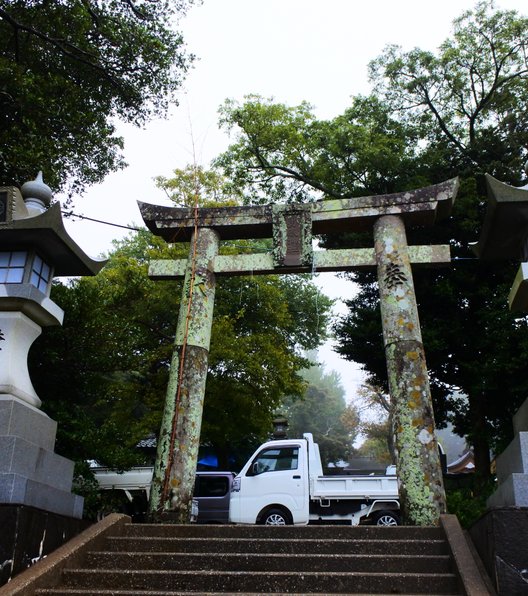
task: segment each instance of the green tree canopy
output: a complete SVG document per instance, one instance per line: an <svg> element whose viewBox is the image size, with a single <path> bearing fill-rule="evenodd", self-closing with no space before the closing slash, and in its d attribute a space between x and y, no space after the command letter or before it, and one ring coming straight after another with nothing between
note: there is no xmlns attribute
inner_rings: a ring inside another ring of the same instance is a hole
<svg viewBox="0 0 528 596"><path fill-rule="evenodd" d="M0 131L3 140L0 152L1 185L20 184L40 170L44 171L47 182L56 190L80 191L86 185L101 181L106 174L125 165L121 153L123 141L116 133L116 119L140 126L154 116L164 114L170 102L175 102L175 95L192 61L184 46L182 35L174 30L178 18L194 0L55 0L0 0Z"/></svg>
<svg viewBox="0 0 528 596"><path fill-rule="evenodd" d="M417 170L414 165L416 132L414 125L393 118L390 109L375 97L354 97L350 108L332 120L324 121L315 119L312 107L306 103L296 106L287 106L259 96L251 96L241 105L229 99L221 109L220 125L227 130L236 132L235 142L215 161L239 188L244 189L246 202L275 202L312 200L318 198L347 198L372 193L394 192L398 181L412 188L417 183L412 174ZM409 180L403 180L404 172L409 172Z"/></svg>
<svg viewBox="0 0 528 596"><path fill-rule="evenodd" d="M345 392L338 374L334 371L327 373L322 365L315 365L302 372L302 376L307 383L307 387L301 399L296 396L284 400L281 411L288 420L290 437L302 437L303 433L308 432L312 433L315 440L319 445L323 466L347 459L351 452L354 441L358 433L358 423L359 419L355 408L351 404L347 405L344 396ZM310 359L315 360L314 355L309 354Z"/></svg>
<svg viewBox="0 0 528 596"><path fill-rule="evenodd" d="M492 0L478 2L473 10L466 11L454 21L453 33L440 47L437 55L417 48L407 53L397 46L387 46L381 56L370 64L370 73L377 95L397 114L400 121L417 123L432 152L440 152L442 169L449 165L460 173L473 175L488 172L512 183L519 183L528 153L528 96L526 92L528 77L527 53L528 49L528 19L514 11L495 10Z"/></svg>
<svg viewBox="0 0 528 596"><path fill-rule="evenodd" d="M358 429L364 440L356 450L357 455L366 456L378 462L388 464L396 464L396 457L392 421L393 408L389 397L380 387L365 383L358 390L354 402L359 418Z"/></svg>
<svg viewBox="0 0 528 596"><path fill-rule="evenodd" d="M490 2L482 2L455 21L453 37L441 45L437 56L417 49L406 53L393 47L371 64L371 73L381 98L401 120L417 123L424 143L419 165L433 183L457 175L462 175L461 185L451 218L430 230L410 232L411 241L450 243L455 260L447 271L415 271L414 275L428 365L431 377L437 420L441 423L448 417L452 419L458 432L468 436L475 451L477 469L484 475L488 473L490 447L498 451L510 440L512 415L527 394L521 365L527 353L528 331L526 321L507 311L507 295L514 277L514 266L510 263L493 264L477 261L470 246L478 237L486 200L482 173L487 172L511 184L520 184L526 154L528 122L525 93L528 77L525 54L528 35L528 20L512 11L494 11ZM371 283L363 283L361 293L350 303L350 314L337 324L341 354L365 364L375 384L385 383L385 371L379 356L382 344L377 311L377 296ZM507 370L509 381L506 388L503 379Z"/></svg>
<svg viewBox="0 0 528 596"><path fill-rule="evenodd" d="M43 402L42 409L58 422L57 452L78 461L94 459L117 468L125 468L138 462L139 454L132 449L137 442L155 430L158 424L167 380L171 343L174 336L175 300L181 289L176 282L154 283L147 278L148 257L168 255L164 241L142 231L116 244L105 267L97 276L72 280L67 284L53 283L51 298L65 311L64 326L45 329L30 351L30 373L36 390Z"/></svg>
<svg viewBox="0 0 528 596"><path fill-rule="evenodd" d="M240 204L242 197L237 186L233 184L217 169L207 169L202 166L192 164L182 169L178 168L173 171L172 177L158 176L156 180L156 186L164 191L169 199L177 206L185 207L213 207L232 206Z"/></svg>

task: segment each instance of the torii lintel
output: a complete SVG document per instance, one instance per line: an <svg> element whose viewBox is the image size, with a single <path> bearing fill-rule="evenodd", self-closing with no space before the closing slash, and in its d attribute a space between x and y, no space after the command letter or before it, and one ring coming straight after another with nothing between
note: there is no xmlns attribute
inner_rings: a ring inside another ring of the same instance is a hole
<svg viewBox="0 0 528 596"><path fill-rule="evenodd" d="M166 207L142 202L137 202L143 219L150 231L171 243L189 241L196 225L200 228L214 228L222 240L268 238L273 236L274 220L280 212L292 216L303 213L313 235L348 231L355 232L371 229L376 219L383 215L399 215L407 226L430 226L438 219L447 216L450 212L458 186L457 178L419 189L390 194L344 199L332 199L303 204L299 203L275 205L210 208L200 208L195 222L195 210L191 208Z"/></svg>

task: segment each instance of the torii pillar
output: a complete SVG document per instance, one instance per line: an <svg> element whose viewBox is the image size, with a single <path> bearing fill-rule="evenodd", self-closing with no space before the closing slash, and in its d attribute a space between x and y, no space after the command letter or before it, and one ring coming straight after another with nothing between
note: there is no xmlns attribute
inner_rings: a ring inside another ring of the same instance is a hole
<svg viewBox="0 0 528 596"><path fill-rule="evenodd" d="M248 275L340 271L377 267L380 290L382 321L390 391L394 410L394 427L401 507L405 524L413 525L437 525L446 507L429 384L414 292L411 265L440 265L450 262L449 246L407 246L405 226L428 226L449 213L458 187L457 179L421 189L393 194L301 204L198 209L164 207L139 203L141 214L149 229L169 242L192 240L189 260L152 261L148 275L159 280L186 277L165 408L160 435L150 508L152 520L165 519L182 523L188 523L193 490L207 369L208 343L212 323L215 277L219 275ZM319 251L312 251L312 235L363 231L373 229L375 248ZM273 254L218 255L219 240L250 239L273 238ZM200 355L187 358L180 355L188 350Z"/></svg>

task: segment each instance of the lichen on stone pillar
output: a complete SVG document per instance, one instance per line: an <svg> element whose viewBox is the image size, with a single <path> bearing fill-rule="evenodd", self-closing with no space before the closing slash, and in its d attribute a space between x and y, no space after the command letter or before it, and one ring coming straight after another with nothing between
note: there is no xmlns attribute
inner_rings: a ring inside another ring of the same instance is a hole
<svg viewBox="0 0 528 596"><path fill-rule="evenodd" d="M375 245L384 342L386 355L389 388L393 410L393 429L397 458L397 470L399 482L400 502L404 523L418 526L437 525L441 514L445 512L446 507L441 465L435 433L434 417L427 370L421 334L404 224L399 216L381 216L374 226Z"/></svg>

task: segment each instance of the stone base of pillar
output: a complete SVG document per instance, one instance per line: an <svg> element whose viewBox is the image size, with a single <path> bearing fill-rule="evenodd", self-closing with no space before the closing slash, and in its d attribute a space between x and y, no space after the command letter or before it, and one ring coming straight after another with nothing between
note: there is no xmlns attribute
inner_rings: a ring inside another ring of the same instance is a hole
<svg viewBox="0 0 528 596"><path fill-rule="evenodd" d="M2 396L0 400L0 452L3 456L0 460L0 504L24 505L37 508L45 511L80 519L83 511L83 498L71 493L74 463L67 459L54 453L55 438L57 424L44 413L17 398Z"/></svg>
<svg viewBox="0 0 528 596"><path fill-rule="evenodd" d="M0 586L6 584L15 576L45 557L89 526L91 522L64 516L21 505L14 505L0 504L0 526L2 530L2 538L0 542Z"/></svg>
<svg viewBox="0 0 528 596"><path fill-rule="evenodd" d="M487 500L487 508L506 507L528 507L528 399L513 417L514 438L507 448L496 459L496 470L498 485L497 489Z"/></svg>
<svg viewBox="0 0 528 596"><path fill-rule="evenodd" d="M526 546L526 537L528 533L528 508L518 508L510 507L495 509L487 512L470 528L469 533L484 565L495 584L495 589L500 596L514 596L527 594L527 582L528 556Z"/></svg>

